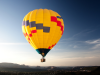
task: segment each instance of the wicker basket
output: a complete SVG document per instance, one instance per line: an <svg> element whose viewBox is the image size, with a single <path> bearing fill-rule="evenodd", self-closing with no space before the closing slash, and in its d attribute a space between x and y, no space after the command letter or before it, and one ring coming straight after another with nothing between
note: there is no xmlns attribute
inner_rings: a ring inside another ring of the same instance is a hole
<svg viewBox="0 0 100 75"><path fill-rule="evenodd" d="M45 62L45 59L41 59L41 62Z"/></svg>

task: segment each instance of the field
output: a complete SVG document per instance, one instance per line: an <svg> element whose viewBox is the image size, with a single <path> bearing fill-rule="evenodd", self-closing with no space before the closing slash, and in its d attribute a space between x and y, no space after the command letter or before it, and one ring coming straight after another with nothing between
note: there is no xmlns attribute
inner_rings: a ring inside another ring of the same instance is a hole
<svg viewBox="0 0 100 75"><path fill-rule="evenodd" d="M38 72L0 72L0 75L100 75L100 72L85 72L73 71L75 72L69 71L71 72L65 71L40 71L42 72L36 71Z"/></svg>

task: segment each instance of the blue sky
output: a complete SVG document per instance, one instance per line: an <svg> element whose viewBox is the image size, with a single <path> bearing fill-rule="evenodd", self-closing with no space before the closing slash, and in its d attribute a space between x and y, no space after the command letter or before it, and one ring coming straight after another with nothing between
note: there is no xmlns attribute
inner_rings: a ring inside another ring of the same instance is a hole
<svg viewBox="0 0 100 75"><path fill-rule="evenodd" d="M34 66L40 65L41 66L100 66L100 1L98 0L0 0L0 62L9 62L13 63L29 65ZM64 33L62 37L55 47L47 54L45 63L41 63L40 61L41 57L31 46L26 40L22 32L22 21L25 15L29 12L35 9L41 9L40 8L45 9L43 8L50 9L59 13L62 17L64 21L64 27L65 25L64 32Z"/></svg>

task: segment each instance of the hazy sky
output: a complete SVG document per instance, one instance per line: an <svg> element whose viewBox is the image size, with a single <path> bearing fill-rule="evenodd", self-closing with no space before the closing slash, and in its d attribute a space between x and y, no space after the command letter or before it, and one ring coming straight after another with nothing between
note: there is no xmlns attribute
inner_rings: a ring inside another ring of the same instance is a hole
<svg viewBox="0 0 100 75"><path fill-rule="evenodd" d="M95 65L100 66L100 0L0 0L0 63L3 62L7 62L21 64L36 66L38 65L43 66L97 66ZM46 62L42 63L41 64L40 59L43 57L37 53L31 46L27 41L24 36L22 32L22 21L25 15L29 12L35 9L41 9L39 8L45 9L43 8L50 9L59 13L62 17L64 21L65 28L64 29L64 33L62 37L55 47L46 55Z"/></svg>

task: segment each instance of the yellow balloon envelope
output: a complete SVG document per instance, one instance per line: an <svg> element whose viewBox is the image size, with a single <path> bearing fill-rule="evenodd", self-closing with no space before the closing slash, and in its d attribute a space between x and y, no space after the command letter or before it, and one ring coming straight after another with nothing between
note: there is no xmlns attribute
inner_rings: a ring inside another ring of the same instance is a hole
<svg viewBox="0 0 100 75"><path fill-rule="evenodd" d="M48 52L55 46L60 39L64 31L64 23L62 17L56 12L51 10L45 9L38 9L34 10L28 13L24 18L22 24L22 31L26 39L33 48L40 54L44 57L45 57Z"/></svg>

